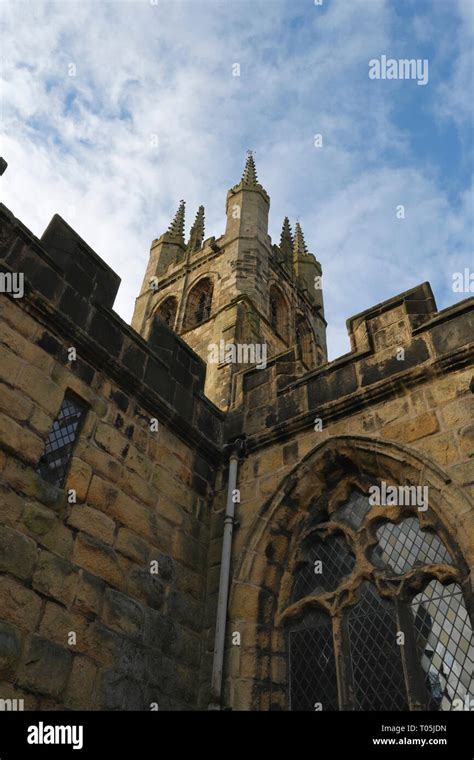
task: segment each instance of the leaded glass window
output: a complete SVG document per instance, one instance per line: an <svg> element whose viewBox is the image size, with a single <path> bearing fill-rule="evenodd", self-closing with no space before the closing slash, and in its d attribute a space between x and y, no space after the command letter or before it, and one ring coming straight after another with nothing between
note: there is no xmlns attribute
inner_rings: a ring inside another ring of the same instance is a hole
<svg viewBox="0 0 474 760"><path fill-rule="evenodd" d="M291 711L338 710L336 669L334 653L332 627L329 616L319 612L309 612L301 623L289 632L289 647L290 675L294 687L291 693L291 705Z"/></svg>
<svg viewBox="0 0 474 760"><path fill-rule="evenodd" d="M62 403L59 413L46 440L44 451L38 464L37 471L43 479L60 488L64 485L73 449L81 428L86 411L86 405L72 393L67 392Z"/></svg>
<svg viewBox="0 0 474 760"><path fill-rule="evenodd" d="M466 698L474 693L473 671L474 667L474 650L471 624L460 587L456 584L444 587L438 580L432 580L424 590L413 598L411 608L420 661L425 677L425 683L432 709L451 710L455 699L464 703Z"/></svg>
<svg viewBox="0 0 474 760"><path fill-rule="evenodd" d="M471 624L460 583L462 573L456 562L454 548L438 535L439 521L425 516L421 525L418 514L391 508L390 519L381 517L381 505L372 506L364 493L354 490L346 501L328 509L328 498L313 503L301 528L299 543L294 562L290 605L285 613L289 663L289 697L291 710L314 710L317 703L324 709L387 710L427 709L432 710L460 709L474 689L472 680L474 653Z"/></svg>
<svg viewBox="0 0 474 760"><path fill-rule="evenodd" d="M297 571L293 594L293 601L308 595L336 589L340 584L343 578L350 574L354 565L354 558L349 549L346 538L341 532L324 539L317 534L306 540L306 545L303 551L305 559L300 565Z"/></svg>
<svg viewBox="0 0 474 760"><path fill-rule="evenodd" d="M421 530L417 518L410 517L397 524L391 523L384 523L376 532L378 543L373 552L372 559L375 563L390 569L397 574L402 574L409 571L414 567L428 564L441 563L451 564L452 560L447 550L436 535Z"/></svg>
<svg viewBox="0 0 474 760"><path fill-rule="evenodd" d="M352 672L355 690L357 710L408 710L400 648L397 642L397 626L394 601L381 598L372 584L365 582L362 586L359 603L352 607L348 615L348 626Z"/></svg>

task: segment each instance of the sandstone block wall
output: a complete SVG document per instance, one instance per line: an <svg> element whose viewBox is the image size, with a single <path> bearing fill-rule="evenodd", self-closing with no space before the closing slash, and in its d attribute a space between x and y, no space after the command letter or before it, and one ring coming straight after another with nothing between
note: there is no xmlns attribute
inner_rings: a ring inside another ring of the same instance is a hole
<svg viewBox="0 0 474 760"><path fill-rule="evenodd" d="M0 227L2 270L25 272L25 297L21 299L0 295L0 698L24 699L25 709L55 709L148 710L153 702L161 709L192 709L198 707L199 687L209 682L210 670L201 670L201 652L205 635L204 605L212 497L221 448L221 414L203 395L204 367L194 353L163 325L154 346L146 343L110 310L119 280L60 218L55 218L40 242L1 206ZM43 480L35 470L66 390L73 390L88 406L64 488L57 488ZM77 361L68 361L68 348L77 349ZM150 429L150 418L159 420L158 433ZM76 502L69 503L70 488L76 491Z"/></svg>
<svg viewBox="0 0 474 760"><path fill-rule="evenodd" d="M237 402L225 421L227 436L246 434L248 454L239 471L240 501L233 547L233 574L228 631L226 700L236 709L269 709L270 704L288 710L287 654L277 619L284 576L295 548L292 542L293 514L300 500L294 493L329 492L336 484L328 464L327 473L311 476L326 460L345 461L348 473L353 466L357 472L403 484L429 484L431 505L436 505L440 525L456 543L468 568L474 564L474 386L472 365L474 352L474 298L438 313L429 286L425 284L348 320L353 352L303 376L292 350L275 358L266 370L241 372L236 386ZM232 645L231 631L241 632L241 647ZM465 590L468 605L472 599L472 586L468 575ZM272 505L282 499L278 517L271 518ZM344 466L338 476L342 487ZM310 487L302 485L313 476Z"/></svg>

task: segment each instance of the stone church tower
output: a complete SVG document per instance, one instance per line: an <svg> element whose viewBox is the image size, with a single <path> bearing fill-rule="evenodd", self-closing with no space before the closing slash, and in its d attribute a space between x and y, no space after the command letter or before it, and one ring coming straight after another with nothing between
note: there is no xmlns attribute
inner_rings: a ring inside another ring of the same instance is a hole
<svg viewBox="0 0 474 760"><path fill-rule="evenodd" d="M232 391L235 375L258 362L258 351L263 345L268 359L296 346L300 360L299 373L321 365L327 358L324 311L321 284L321 265L307 250L302 230L297 221L294 236L287 217L283 223L280 245L273 244L268 234L269 195L258 181L253 155L249 154L241 181L228 191L226 203L226 227L223 235L205 239L203 205L198 210L187 241L185 241L185 204L182 200L168 231L152 242L149 261L131 325L146 339L152 336L154 318L161 318L190 345L207 364L206 395L222 409L227 409L238 397ZM210 361L210 346L257 346L257 362L226 361L223 352L215 362Z"/></svg>

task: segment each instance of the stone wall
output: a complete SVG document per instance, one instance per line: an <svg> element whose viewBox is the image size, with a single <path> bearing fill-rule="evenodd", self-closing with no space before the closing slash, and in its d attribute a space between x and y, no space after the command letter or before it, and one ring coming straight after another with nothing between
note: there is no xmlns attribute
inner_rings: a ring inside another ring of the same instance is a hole
<svg viewBox="0 0 474 760"><path fill-rule="evenodd" d="M241 372L236 387L236 402L226 421L227 435L246 434L248 454L239 471L240 499L233 548L233 572L228 631L226 701L236 709L269 709L270 704L288 709L287 655L276 613L289 601L281 598L283 580L297 546L291 541L310 494L327 493L352 472L356 484L366 475L396 483L429 484L431 505L441 530L457 544L461 563L472 569L474 561L474 392L472 365L474 350L474 298L437 313L430 287L426 283L348 320L353 352L300 377L300 367L291 350L275 358L266 370ZM463 580L467 600L473 597L468 569ZM231 631L241 632L241 647L231 645Z"/></svg>
<svg viewBox="0 0 474 760"><path fill-rule="evenodd" d="M119 279L59 217L55 218L40 242L4 208L0 207L1 270L25 273L25 297L0 295L0 698L24 699L25 709L68 709L142 710L157 702L160 709L196 709L200 682L209 684L210 670L201 670L201 651L205 634L204 605L211 505L222 440L222 415L203 395L205 367L189 347L162 324L147 344L111 310ZM64 488L49 485L35 471L67 388L75 392L89 407ZM77 350L77 360L68 361L68 348ZM158 419L158 433L151 430L150 419ZM70 488L76 490L76 502L70 503Z"/></svg>

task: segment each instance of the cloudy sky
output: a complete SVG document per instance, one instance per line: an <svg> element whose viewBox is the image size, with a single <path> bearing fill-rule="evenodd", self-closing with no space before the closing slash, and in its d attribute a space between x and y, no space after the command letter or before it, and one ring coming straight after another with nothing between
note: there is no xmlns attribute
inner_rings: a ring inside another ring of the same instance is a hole
<svg viewBox="0 0 474 760"><path fill-rule="evenodd" d="M38 236L55 212L61 214L123 279L114 308L129 322L147 261L150 242L165 230L181 198L187 201L187 228L201 202L206 206L206 236L224 232L226 191L241 178L246 149L254 149L259 178L271 196L270 235L278 243L283 216L300 220L309 250L322 262L329 353L332 359L349 350L345 321L349 316L428 279L440 309L470 294L452 292L452 274L472 265L472 59L473 1L467 0L326 0L320 5L311 0L65 0L58 2L0 1L2 49L1 152L10 165L1 179L1 200ZM423 87L414 80L369 79L369 60L382 57L428 59L429 82ZM398 205L405 206L405 219L396 218ZM315 134L322 134L322 147L315 146Z"/></svg>

